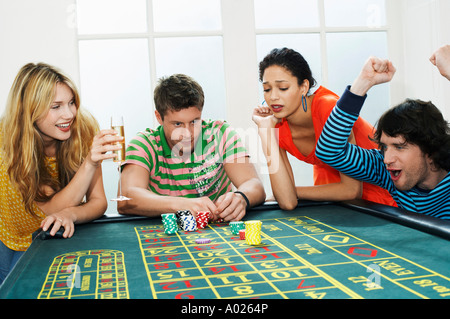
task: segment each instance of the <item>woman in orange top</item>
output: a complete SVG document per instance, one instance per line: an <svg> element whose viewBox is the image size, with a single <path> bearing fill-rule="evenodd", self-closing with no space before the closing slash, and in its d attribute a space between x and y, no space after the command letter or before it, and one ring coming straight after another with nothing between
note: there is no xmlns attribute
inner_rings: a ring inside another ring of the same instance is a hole
<svg viewBox="0 0 450 319"><path fill-rule="evenodd" d="M315 155L315 146L328 117L339 98L336 94L323 87L319 87L314 94L309 94L311 88L316 84L308 64L301 54L291 49L284 48L272 50L259 65L260 78L264 89L264 96L267 106L256 107L253 113L253 121L257 124L263 150L267 160L273 194L282 209L289 210L296 208L298 199L339 201L360 198L379 203L395 206L395 202L387 191L377 186L357 181L341 173L320 161ZM287 156L286 151L300 160L310 164L314 165L314 186L296 187L292 170ZM352 143L368 149L378 148L376 144L368 137L373 135L373 127L360 117L355 125L350 139Z"/></svg>
<svg viewBox="0 0 450 319"><path fill-rule="evenodd" d="M98 125L96 120L80 106L80 98L73 82L56 69L46 64L34 64L30 63L21 68L12 86L8 99L6 109L0 121L0 285L17 260L30 244L32 233L41 227L44 231L49 230L52 236L62 226L65 230L62 236L71 237L74 232L74 224L89 221L102 216L107 206L102 180L101 161L115 156L105 152L121 148L110 144L124 139L113 135L115 130L105 130L98 133Z"/></svg>

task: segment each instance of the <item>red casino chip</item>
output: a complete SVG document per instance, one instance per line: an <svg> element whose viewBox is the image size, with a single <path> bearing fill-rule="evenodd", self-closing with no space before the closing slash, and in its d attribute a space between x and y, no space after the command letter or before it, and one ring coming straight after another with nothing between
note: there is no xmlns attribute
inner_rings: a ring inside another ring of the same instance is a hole
<svg viewBox="0 0 450 319"><path fill-rule="evenodd" d="M198 211L197 214L196 220L198 229L202 229L206 227L208 224L210 213L209 211Z"/></svg>

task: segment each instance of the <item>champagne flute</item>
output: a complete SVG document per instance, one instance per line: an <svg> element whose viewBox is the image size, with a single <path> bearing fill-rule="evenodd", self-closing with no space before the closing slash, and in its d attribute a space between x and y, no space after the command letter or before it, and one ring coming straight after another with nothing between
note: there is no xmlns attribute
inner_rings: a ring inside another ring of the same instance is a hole
<svg viewBox="0 0 450 319"><path fill-rule="evenodd" d="M119 182L119 196L116 198L111 199L111 201L124 201L129 200L131 199L127 197L122 195L121 175L121 171L120 167L121 163L125 161L125 140L119 143L121 144L122 148L119 150L113 152L118 156L114 158L114 162L118 162ZM125 136L124 131L124 125L123 116L118 116L114 115L112 116L111 117L111 128L115 130L116 131L118 136L122 136L123 137Z"/></svg>

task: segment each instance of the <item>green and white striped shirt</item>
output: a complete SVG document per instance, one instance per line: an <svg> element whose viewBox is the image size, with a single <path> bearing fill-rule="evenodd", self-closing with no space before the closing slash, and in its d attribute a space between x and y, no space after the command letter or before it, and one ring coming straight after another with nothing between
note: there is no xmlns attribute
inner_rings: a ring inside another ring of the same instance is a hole
<svg viewBox="0 0 450 319"><path fill-rule="evenodd" d="M162 125L155 130L147 128L144 132L140 132L130 143L127 148L125 165L130 164L138 165L148 170L150 174L148 189L155 193L162 195L177 196L192 198L208 196L213 202L220 196L232 190L231 182L224 169L224 163L233 162L242 157L249 156L239 136L228 124L222 121L202 121L202 129L193 151L188 158L183 159L173 154L166 140Z"/></svg>

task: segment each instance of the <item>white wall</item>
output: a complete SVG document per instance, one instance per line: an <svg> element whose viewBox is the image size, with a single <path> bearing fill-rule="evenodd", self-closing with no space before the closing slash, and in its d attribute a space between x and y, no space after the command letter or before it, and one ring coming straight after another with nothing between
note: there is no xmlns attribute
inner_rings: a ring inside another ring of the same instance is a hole
<svg viewBox="0 0 450 319"><path fill-rule="evenodd" d="M79 85L77 44L76 39L76 31L74 24L75 0L0 0L0 114L3 112L8 94L13 81L19 69L28 62L45 62L61 68L68 75Z"/></svg>
<svg viewBox="0 0 450 319"><path fill-rule="evenodd" d="M442 112L447 120L450 120L450 82L441 76L438 71L428 60L434 52L443 45L450 44L450 19L448 19L450 12L450 0L388 0L390 4L388 18L392 23L390 33L391 58L397 67L397 73L391 87L391 104L395 105L401 102L406 98L420 99L433 102Z"/></svg>
<svg viewBox="0 0 450 319"><path fill-rule="evenodd" d="M446 0L408 0L403 2L404 20L404 45L405 77L404 82L405 92L405 96L433 102L443 112L446 119L450 120L450 83L440 75L438 71L428 60L435 50L445 44L450 44L450 1Z"/></svg>

